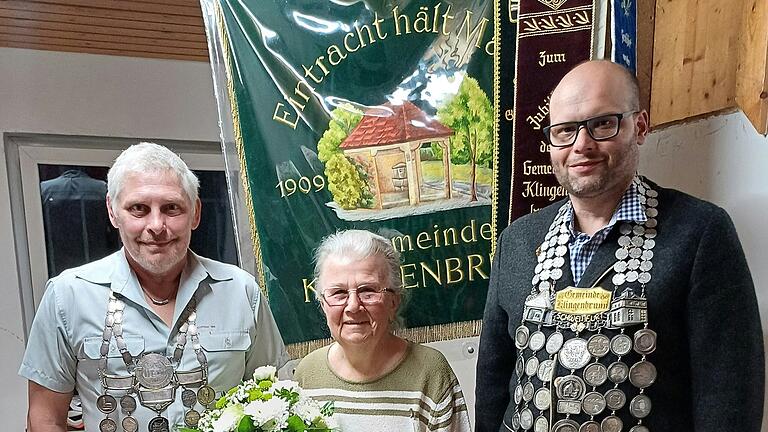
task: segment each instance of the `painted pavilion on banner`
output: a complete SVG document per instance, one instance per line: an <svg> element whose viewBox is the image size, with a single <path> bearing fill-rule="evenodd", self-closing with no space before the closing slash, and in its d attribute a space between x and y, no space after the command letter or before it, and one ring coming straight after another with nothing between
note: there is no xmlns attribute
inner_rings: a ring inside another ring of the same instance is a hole
<svg viewBox="0 0 768 432"><path fill-rule="evenodd" d="M389 102L366 110L360 122L340 145L340 149L350 158L367 170L372 191L375 191L376 208L380 209L404 206L415 206L425 201L432 201L452 198L453 193L451 183L450 137L455 134L452 130L428 115L411 102L405 101L399 104ZM442 185L425 181L422 168L421 149L435 143L442 151Z"/></svg>

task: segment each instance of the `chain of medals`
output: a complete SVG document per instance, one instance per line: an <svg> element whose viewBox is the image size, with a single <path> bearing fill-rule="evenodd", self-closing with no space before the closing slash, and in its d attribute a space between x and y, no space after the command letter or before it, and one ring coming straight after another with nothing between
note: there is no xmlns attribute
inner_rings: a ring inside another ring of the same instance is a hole
<svg viewBox="0 0 768 432"><path fill-rule="evenodd" d="M617 413L626 406L636 422L628 432L651 432L642 422L650 414L652 403L644 391L656 380L657 372L655 366L645 358L656 349L656 333L648 327L645 286L651 279L652 260L656 234L658 195L643 179L636 176L633 182L647 218L644 223L622 223L619 228L620 234L613 267L613 292L600 289L569 288L560 293L563 297L559 299L554 285L562 277L570 234L565 218L568 203L560 208L537 252L538 257L531 295L527 298L522 322L514 335L519 354L514 368L518 381L514 391L515 413L508 428L514 431L555 432L621 432L625 426ZM574 313L567 307L574 304L562 299L575 299L583 310L600 305L593 313ZM635 388L637 394L627 403L626 388ZM570 372L563 376L555 376L558 364ZM631 356L637 359L632 350L640 357L629 367L626 360ZM638 295L630 288L629 284L639 285ZM626 331L632 327L638 328L631 337ZM633 387L618 388L628 380ZM585 420L581 424L571 417L580 416ZM541 383L537 390L534 377Z"/></svg>
<svg viewBox="0 0 768 432"><path fill-rule="evenodd" d="M118 423L108 416L118 409L118 400L111 393L123 394L119 400L119 406L124 416L120 424L124 432L136 432L139 427L138 421L133 415L137 407L136 396L141 405L153 410L157 415L149 421L147 428L149 432L170 432L170 426L167 418L162 417L162 413L176 400L176 391L179 387L183 388L181 397L185 410L184 425L195 429L201 416L194 408L198 402L204 407L210 406L215 399L215 390L208 385L208 365L206 356L200 345L196 321L196 300L192 299L184 312L188 318L178 329L173 356L169 357L155 353L147 353L135 358L129 351L123 336L123 322L125 303L115 297L114 292L110 292L100 354L99 370L103 391L96 401L97 408L106 415L99 425L100 432L116 432ZM120 375L108 374L107 363L107 356L110 350L110 342L113 338L130 375ZM189 338L200 366L190 371L178 370L185 346ZM197 392L189 387L198 387Z"/></svg>

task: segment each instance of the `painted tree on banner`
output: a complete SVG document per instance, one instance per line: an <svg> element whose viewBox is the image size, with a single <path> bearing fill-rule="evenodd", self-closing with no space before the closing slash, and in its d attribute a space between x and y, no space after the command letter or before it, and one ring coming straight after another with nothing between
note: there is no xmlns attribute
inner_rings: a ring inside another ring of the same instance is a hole
<svg viewBox="0 0 768 432"><path fill-rule="evenodd" d="M477 201L477 166L487 164L492 160L493 150L493 110L489 99L476 80L470 77L465 77L462 82L456 95L437 111L437 116L440 122L454 130L455 134L451 139L451 159L454 164L470 164L470 179L471 187L470 201ZM440 157L443 151L437 146L433 144L432 149L436 156Z"/></svg>

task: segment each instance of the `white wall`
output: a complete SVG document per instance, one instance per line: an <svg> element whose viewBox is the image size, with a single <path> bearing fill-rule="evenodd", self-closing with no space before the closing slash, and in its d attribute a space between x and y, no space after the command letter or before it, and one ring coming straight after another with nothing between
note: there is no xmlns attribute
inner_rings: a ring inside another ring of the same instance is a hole
<svg viewBox="0 0 768 432"><path fill-rule="evenodd" d="M205 64L192 62L139 59L0 48L0 133L16 132L213 141L218 141L218 128L209 67ZM718 203L730 212L740 233L756 282L764 323L768 322L768 267L764 264L768 249L768 233L760 219L768 213L768 183L762 173L768 159L768 139L756 134L742 114L729 114L653 133L642 152L642 171L664 186L673 186ZM26 383L15 375L24 349L20 296L9 205L8 182L4 152L0 152L0 244L5 245L0 252L0 272L6 282L0 288L0 378L4 391L0 392L0 416L3 420L3 430L16 431L23 430L26 407ZM474 402L474 375L477 337L456 341L431 344L444 352L455 368L469 402Z"/></svg>

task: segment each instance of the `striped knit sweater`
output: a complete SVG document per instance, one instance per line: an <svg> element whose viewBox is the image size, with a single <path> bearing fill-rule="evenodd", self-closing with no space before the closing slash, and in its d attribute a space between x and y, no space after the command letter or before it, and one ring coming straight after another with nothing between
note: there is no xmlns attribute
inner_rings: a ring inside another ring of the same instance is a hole
<svg viewBox="0 0 768 432"><path fill-rule="evenodd" d="M461 388L448 362L440 352L432 348L409 342L406 354L400 364L385 376L369 382L351 382L340 378L331 371L327 362L329 346L316 350L304 358L296 369L295 378L308 395L321 402L334 401L335 417L343 432L471 432L467 409Z"/></svg>

